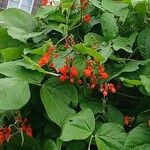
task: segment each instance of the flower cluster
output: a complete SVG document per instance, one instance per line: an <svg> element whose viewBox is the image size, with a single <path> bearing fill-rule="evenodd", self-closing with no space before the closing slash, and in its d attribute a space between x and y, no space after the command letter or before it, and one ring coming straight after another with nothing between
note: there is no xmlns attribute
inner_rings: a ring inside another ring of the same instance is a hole
<svg viewBox="0 0 150 150"><path fill-rule="evenodd" d="M10 127L2 127L0 130L0 145L7 141L8 142L10 138L12 130Z"/></svg>
<svg viewBox="0 0 150 150"><path fill-rule="evenodd" d="M29 136L32 137L33 133L33 131L30 124L28 122L27 118L25 118L21 120L20 125L20 130Z"/></svg>
<svg viewBox="0 0 150 150"><path fill-rule="evenodd" d="M46 53L42 56L38 62L38 65L41 67L45 66L44 65L48 64L51 54L54 50L55 48L55 46L51 46Z"/></svg>
<svg viewBox="0 0 150 150"><path fill-rule="evenodd" d="M96 87L97 83L97 80L100 79L107 79L109 76L108 75L105 71L105 69L102 65L98 65L98 74L94 73L94 69L91 61L89 61L87 62L87 66L84 70L84 73L85 77L89 78L90 80L90 86L92 89Z"/></svg>
<svg viewBox="0 0 150 150"><path fill-rule="evenodd" d="M109 83L110 84L104 83L106 84L101 84L100 87L100 92L104 94L103 95L105 98L107 96L109 92L114 93L116 93L116 89L114 85L115 84Z"/></svg>
<svg viewBox="0 0 150 150"><path fill-rule="evenodd" d="M32 137L33 133L33 131L30 124L28 122L27 118L22 118L21 116L17 116L13 119L15 119L15 123L13 124L8 125L10 126L4 126L0 128L0 145L4 144L5 142L9 142L10 139L12 134L19 132L22 132L31 137Z"/></svg>
<svg viewBox="0 0 150 150"><path fill-rule="evenodd" d="M78 75L78 72L76 67L74 66L73 65L70 69L70 67L66 65L65 66L59 69L59 71L61 74L60 78L59 76L60 81L64 81L68 78L69 78L71 83L74 83L75 79Z"/></svg>

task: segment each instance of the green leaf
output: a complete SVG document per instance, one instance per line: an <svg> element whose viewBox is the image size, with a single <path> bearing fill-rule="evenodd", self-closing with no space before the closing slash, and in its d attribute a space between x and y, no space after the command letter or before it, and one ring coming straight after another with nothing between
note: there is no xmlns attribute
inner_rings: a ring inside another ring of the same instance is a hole
<svg viewBox="0 0 150 150"><path fill-rule="evenodd" d="M101 55L101 54L98 53L98 52L91 48L87 47L81 43L82 44L78 44L74 45L74 48L75 50L80 52L84 54L88 54L88 55L93 57L97 59L97 60L101 62L102 61L104 61L104 59Z"/></svg>
<svg viewBox="0 0 150 150"><path fill-rule="evenodd" d="M129 132L129 134L125 142L125 148L130 148L132 150L149 150L150 148L150 126L149 128L148 124L142 124L138 126Z"/></svg>
<svg viewBox="0 0 150 150"><path fill-rule="evenodd" d="M115 51L116 50L117 51L121 49L127 51L125 52L132 53L133 52L132 49L133 44L137 36L137 33L134 33L130 35L131 36L127 38L123 37L119 37L116 39L114 39L113 47Z"/></svg>
<svg viewBox="0 0 150 150"><path fill-rule="evenodd" d="M144 111L140 113L139 113L136 119L136 122L141 123L147 123L148 119L149 121L150 115L150 109Z"/></svg>
<svg viewBox="0 0 150 150"><path fill-rule="evenodd" d="M101 17L101 23L104 37L108 40L115 38L118 34L118 28L116 19L115 19L113 14L109 13L103 13ZM111 25L110 23L111 21Z"/></svg>
<svg viewBox="0 0 150 150"><path fill-rule="evenodd" d="M50 92L52 97L58 101L60 101L61 98L61 101L68 105L71 101L75 106L78 104L78 95L77 90L75 86L71 84L70 83L69 81L63 82L59 81L59 79L57 78L50 78L44 85L44 87L48 88L49 92Z"/></svg>
<svg viewBox="0 0 150 150"><path fill-rule="evenodd" d="M1 11L0 14L0 24L2 27L7 29L8 34L14 38L15 39L17 39L25 43L29 38L41 35L44 32L34 32L34 30L37 26L37 23L34 17L28 13L24 11L19 9L11 8L12 9L8 9L4 11Z"/></svg>
<svg viewBox="0 0 150 150"><path fill-rule="evenodd" d="M94 101L88 101L81 103L80 106L82 109L83 110L89 108L93 111L94 114L101 113L102 113L103 109L103 107L102 103Z"/></svg>
<svg viewBox="0 0 150 150"><path fill-rule="evenodd" d="M108 105L108 109L107 113L108 121L111 122L117 123L123 125L123 119L124 117L122 113L115 107L111 105Z"/></svg>
<svg viewBox="0 0 150 150"><path fill-rule="evenodd" d="M84 36L84 42L90 46L95 46L93 47L99 48L104 40L104 37L101 36L95 33L90 32L88 33Z"/></svg>
<svg viewBox="0 0 150 150"><path fill-rule="evenodd" d="M29 84L27 82L20 79L10 78L2 78L4 79L0 79L0 109L5 110L19 109L23 106L29 101L30 95Z"/></svg>
<svg viewBox="0 0 150 150"><path fill-rule="evenodd" d="M35 17L41 19L46 18L49 14L54 13L57 7L53 6L54 7L48 6L44 6L46 7L41 7L38 9L36 14Z"/></svg>
<svg viewBox="0 0 150 150"><path fill-rule="evenodd" d="M133 6L135 11L144 16L146 13L148 4L148 0L131 0L132 6Z"/></svg>
<svg viewBox="0 0 150 150"><path fill-rule="evenodd" d="M8 48L4 49L1 49L0 52L2 53L2 57L3 57L5 61L10 61L15 60L21 58L23 53L23 48L22 50L19 48Z"/></svg>
<svg viewBox="0 0 150 150"><path fill-rule="evenodd" d="M105 63L109 58L112 54L113 52L112 46L109 44L108 45L104 43L103 43L100 48L101 48L100 53L105 60L101 63Z"/></svg>
<svg viewBox="0 0 150 150"><path fill-rule="evenodd" d="M23 67L18 65L19 62L20 64L20 61L10 61L12 62L1 63L0 66L0 73L9 77L18 78L26 81L30 83L37 84L41 83L42 79L43 81L44 75L36 71L29 70Z"/></svg>
<svg viewBox="0 0 150 150"><path fill-rule="evenodd" d="M74 113L74 111L70 108L68 107L66 103L70 102L76 95L77 94L73 95L74 93L75 91L74 87L67 88L69 87L62 84L64 83L57 83L59 82L55 79L53 78L51 79L50 79L42 86L41 91L41 96L42 102L46 110L48 117L58 125L61 126L64 122L64 120L68 117L72 116ZM74 92L72 93L71 94L72 89ZM56 80L56 84L55 82ZM71 97L72 96L74 97Z"/></svg>
<svg viewBox="0 0 150 150"><path fill-rule="evenodd" d="M123 73L129 72L128 73L130 72L131 73L135 71L139 70L139 66L142 65L143 66L149 63L150 60L148 59L149 60L141 61L131 61L126 64L125 65L118 73L114 74L111 78L114 78L122 74Z"/></svg>
<svg viewBox="0 0 150 150"><path fill-rule="evenodd" d="M50 140L47 140L43 142L43 140L41 144L40 142L40 146L42 150L58 150L57 146L54 141Z"/></svg>
<svg viewBox="0 0 150 150"><path fill-rule="evenodd" d="M121 150L121 148L122 148L125 141L126 135L126 134L123 127L120 125L116 123L106 123L101 126L100 127L96 133L95 138L96 136L96 142L98 149L99 150Z"/></svg>
<svg viewBox="0 0 150 150"><path fill-rule="evenodd" d="M6 30L0 27L0 49L4 49L8 48L12 47L11 48L15 47L16 48L21 47L19 46L23 44L19 41L18 40L14 40L11 36L9 36Z"/></svg>
<svg viewBox="0 0 150 150"><path fill-rule="evenodd" d="M123 22L124 23L126 19L129 12L128 4L125 3L121 1L106 0L102 0L102 8L103 8L109 11L110 13L111 11L114 15L119 17L119 20Z"/></svg>
<svg viewBox="0 0 150 150"><path fill-rule="evenodd" d="M21 146L22 140L21 133L16 133L18 134L13 134L10 139L10 140L7 145L9 150L12 150L13 147L13 150L40 150L39 144L35 139L24 134L23 137L24 137L23 146Z"/></svg>
<svg viewBox="0 0 150 150"><path fill-rule="evenodd" d="M147 28L145 29L139 34L138 39L138 45L140 52L143 57L143 58L148 59L146 58L150 58L150 43L149 45L150 37L150 28Z"/></svg>
<svg viewBox="0 0 150 150"><path fill-rule="evenodd" d="M28 69L40 71L38 72L42 73L47 74L55 76L59 76L60 75L52 72L49 72L40 67L39 65L30 59L30 57L23 55L23 57L25 61L26 62L21 62L17 64L23 66Z"/></svg>
<svg viewBox="0 0 150 150"><path fill-rule="evenodd" d="M142 83L145 88L145 89L149 95L150 93L150 78L145 75L142 75L140 76L141 80Z"/></svg>
<svg viewBox="0 0 150 150"><path fill-rule="evenodd" d="M86 65L86 58L82 55L78 55L80 56L76 56L78 57L74 59L72 66L76 66L77 69L79 73L78 78L79 76L79 78L83 76L83 70L85 69Z"/></svg>
<svg viewBox="0 0 150 150"><path fill-rule="evenodd" d="M74 116L67 119L67 120L64 124L62 129L61 140L65 141L78 140L85 139L89 137L93 132L95 127L95 121L93 112L89 109L85 109Z"/></svg>
<svg viewBox="0 0 150 150"><path fill-rule="evenodd" d="M139 80L132 79L128 79L123 77L120 77L120 80L123 81L123 85L127 86L128 87L132 87L141 85L141 81Z"/></svg>

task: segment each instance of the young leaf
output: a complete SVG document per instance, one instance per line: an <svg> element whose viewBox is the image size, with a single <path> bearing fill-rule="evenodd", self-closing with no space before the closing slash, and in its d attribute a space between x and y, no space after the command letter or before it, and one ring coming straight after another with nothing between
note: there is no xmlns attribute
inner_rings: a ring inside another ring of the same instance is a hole
<svg viewBox="0 0 150 150"><path fill-rule="evenodd" d="M23 106L29 101L30 95L29 85L28 82L24 81L20 79L10 78L2 78L4 79L0 79L0 109L3 110L8 110L19 109Z"/></svg>
<svg viewBox="0 0 150 150"><path fill-rule="evenodd" d="M61 137L60 138L64 141L79 140L88 138L93 132L95 127L95 121L93 111L92 113L91 109L85 109L74 116L67 119L67 120L63 126L62 131Z"/></svg>

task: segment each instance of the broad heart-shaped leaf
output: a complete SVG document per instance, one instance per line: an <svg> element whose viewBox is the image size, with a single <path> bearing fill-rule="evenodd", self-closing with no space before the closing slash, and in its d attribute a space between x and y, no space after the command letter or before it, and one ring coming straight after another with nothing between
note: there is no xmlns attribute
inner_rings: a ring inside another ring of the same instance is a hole
<svg viewBox="0 0 150 150"><path fill-rule="evenodd" d="M54 78L50 78L46 83L45 81L44 87L50 92L52 97L57 101L61 101L67 105L71 102L76 106L78 103L78 95L77 90L75 86L69 83L71 82L68 81L64 82L58 81L60 80L56 77L52 77Z"/></svg>
<svg viewBox="0 0 150 150"><path fill-rule="evenodd" d="M124 148L125 147L126 150L127 148L133 150L149 150L150 148L150 126L149 128L148 124L142 124L138 126L137 127L130 131L128 137L126 139L125 144Z"/></svg>
<svg viewBox="0 0 150 150"><path fill-rule="evenodd" d="M113 14L109 13L103 13L100 20L101 20L101 23L104 37L108 40L115 38L118 34L118 29L117 22Z"/></svg>
<svg viewBox="0 0 150 150"><path fill-rule="evenodd" d="M102 5L101 3L102 8L108 10L108 11L113 13L114 15L119 17L119 20L123 22L124 23L127 17L129 11L128 4L125 3L121 1L106 0L102 0Z"/></svg>
<svg viewBox="0 0 150 150"><path fill-rule="evenodd" d="M9 77L18 78L26 81L30 83L37 84L41 83L42 79L43 81L44 75L45 74L42 74L37 71L29 70L23 67L18 65L19 62L20 64L20 61L10 61L12 62L1 63L0 66L0 73Z"/></svg>
<svg viewBox="0 0 150 150"><path fill-rule="evenodd" d="M145 29L139 34L138 39L138 46L142 56L144 57L142 58L148 59L146 58L150 58L150 43L149 45L150 37L150 28L146 28L148 29Z"/></svg>
<svg viewBox="0 0 150 150"><path fill-rule="evenodd" d="M147 75L142 75L140 76L141 80L141 81L144 87L148 94L150 94L150 77L145 76Z"/></svg>
<svg viewBox="0 0 150 150"><path fill-rule="evenodd" d="M72 116L75 112L64 103L65 99L64 101L65 96L68 100L69 97L66 95L69 94L71 93L66 93L66 94L62 92L66 92L63 88L63 86L66 90L65 86L62 85L57 87L57 86L54 81L57 81L54 79L50 79L42 86L41 91L41 96L42 102L44 106L47 113L48 117L58 125L61 126L63 125L65 119L68 117ZM60 92L59 90L60 87ZM60 95L57 95L58 94Z"/></svg>
<svg viewBox="0 0 150 150"><path fill-rule="evenodd" d="M35 139L24 134L23 136L24 138L23 146L21 146L22 140L21 134L19 133L12 135L9 142L8 141L7 148L10 150L40 150L39 144L38 141L35 140Z"/></svg>
<svg viewBox="0 0 150 150"><path fill-rule="evenodd" d="M79 44L74 45L74 48L75 50L80 52L84 54L89 54L87 55L91 56L95 58L100 62L104 61L104 58L101 56L102 55L93 49L88 47L81 43Z"/></svg>
<svg viewBox="0 0 150 150"><path fill-rule="evenodd" d="M121 148L122 148L125 141L126 135L126 134L123 127L120 125L116 123L106 123L101 126L100 127L97 131L95 136L96 138L96 142L98 149L99 150L121 150Z"/></svg>
<svg viewBox="0 0 150 150"><path fill-rule="evenodd" d="M115 107L109 104L108 107L107 115L109 123L110 122L112 122L117 123L123 125L123 119L124 117L122 113Z"/></svg>
<svg viewBox="0 0 150 150"><path fill-rule="evenodd" d="M117 51L123 49L121 50L125 50L127 52L132 53L133 52L132 49L133 44L137 36L137 33L134 33L130 35L131 36L127 38L123 37L119 37L116 39L114 39L113 47L115 51L116 50Z"/></svg>
<svg viewBox="0 0 150 150"><path fill-rule="evenodd" d="M77 114L72 117L68 118L64 124L62 128L61 140L66 141L76 140L80 140L88 138L93 132L95 127L95 120L94 115L91 109L86 109L84 110L83 110Z"/></svg>
<svg viewBox="0 0 150 150"><path fill-rule="evenodd" d="M10 78L2 78L4 79L0 79L0 109L5 110L9 110L18 109L25 105L28 101L30 97L30 93L29 86L28 82L24 81L20 79Z"/></svg>
<svg viewBox="0 0 150 150"><path fill-rule="evenodd" d="M35 27L36 29L37 24L36 19L31 15L24 11L19 9L11 8L12 9L8 9L4 11L1 11L0 14L0 24L2 27L7 29L8 34L14 38L15 39L17 39L23 42L26 42L29 38L37 36L42 34L42 32L34 32Z"/></svg>

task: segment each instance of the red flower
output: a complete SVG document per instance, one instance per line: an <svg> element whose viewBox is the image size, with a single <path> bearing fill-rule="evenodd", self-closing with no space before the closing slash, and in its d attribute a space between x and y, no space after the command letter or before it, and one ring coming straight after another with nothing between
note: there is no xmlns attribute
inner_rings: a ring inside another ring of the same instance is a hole
<svg viewBox="0 0 150 150"><path fill-rule="evenodd" d="M70 68L66 65L58 70L60 71L59 72L62 74L67 74L67 72L69 69Z"/></svg>
<svg viewBox="0 0 150 150"><path fill-rule="evenodd" d="M106 73L104 72L102 74L101 72L101 77L102 79L106 79L110 76Z"/></svg>
<svg viewBox="0 0 150 150"><path fill-rule="evenodd" d="M0 131L0 145L4 143L5 139L4 135L2 131Z"/></svg>
<svg viewBox="0 0 150 150"><path fill-rule="evenodd" d="M88 66L87 69L84 69L84 73L86 77L91 77L93 72L93 70L92 66Z"/></svg>
<svg viewBox="0 0 150 150"><path fill-rule="evenodd" d="M112 93L116 93L116 90L113 84L111 82L109 85L109 88Z"/></svg>
<svg viewBox="0 0 150 150"><path fill-rule="evenodd" d="M49 61L51 52L56 48L53 46L51 47L50 47L46 53L42 56L38 62L39 66L42 67L48 63Z"/></svg>
<svg viewBox="0 0 150 150"><path fill-rule="evenodd" d="M28 136L32 137L33 133L33 131L30 125L30 123L26 128L25 132Z"/></svg>
<svg viewBox="0 0 150 150"><path fill-rule="evenodd" d="M61 75L59 78L60 81L65 81L67 78L67 76L65 75Z"/></svg>
<svg viewBox="0 0 150 150"><path fill-rule="evenodd" d="M85 10L88 5L88 0L83 0L83 1L82 0L80 1L82 3L82 10ZM81 1L82 1L82 2Z"/></svg>
<svg viewBox="0 0 150 150"><path fill-rule="evenodd" d="M70 72L71 76L76 77L78 76L78 72L76 67L74 66L73 65L70 69Z"/></svg>
<svg viewBox="0 0 150 150"><path fill-rule="evenodd" d="M8 127L5 127L3 131L5 136L5 138L8 142L9 140L11 135L12 129Z"/></svg>
<svg viewBox="0 0 150 150"><path fill-rule="evenodd" d="M42 0L42 5L47 5L48 4L48 0Z"/></svg>
<svg viewBox="0 0 150 150"><path fill-rule="evenodd" d="M103 91L103 95L105 98L108 94L108 92L107 91Z"/></svg>
<svg viewBox="0 0 150 150"><path fill-rule="evenodd" d="M102 83L100 86L100 92L103 92L104 91L104 87Z"/></svg>
<svg viewBox="0 0 150 150"><path fill-rule="evenodd" d="M88 14L87 13L84 17L84 21L85 23L89 23L91 19L91 16Z"/></svg>

